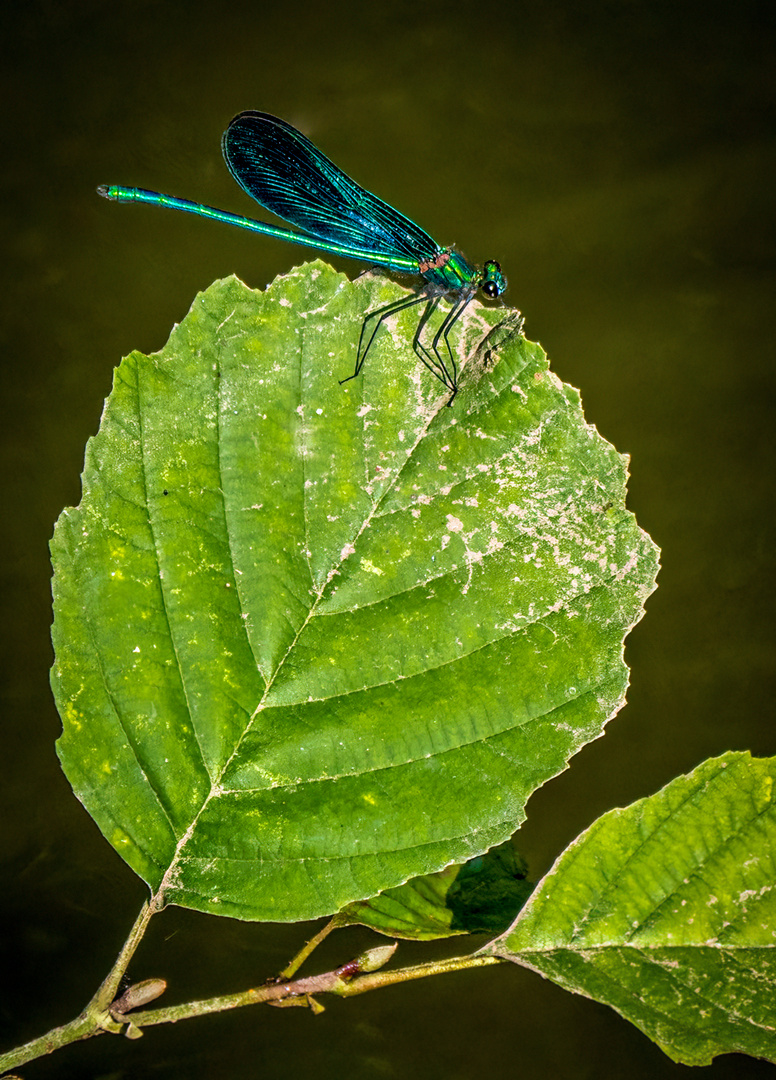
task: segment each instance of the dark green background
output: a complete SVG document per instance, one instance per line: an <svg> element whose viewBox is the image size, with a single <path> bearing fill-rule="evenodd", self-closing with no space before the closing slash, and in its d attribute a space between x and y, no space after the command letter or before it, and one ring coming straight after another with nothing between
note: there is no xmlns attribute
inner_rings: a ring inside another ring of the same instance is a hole
<svg viewBox="0 0 776 1080"><path fill-rule="evenodd" d="M231 272L260 287L305 256L299 249L180 215L106 203L93 193L97 183L139 184L251 214L220 159L219 136L232 114L248 107L273 112L299 126L353 177L474 259L499 258L510 280L506 300L525 311L527 335L545 345L557 374L582 389L587 416L632 461L631 508L664 551L660 587L626 650L633 671L629 705L600 739L530 802L523 846L536 876L599 813L656 790L673 776L728 748L774 754L773 486L776 54L772 3L605 2L395 3L91 3L28 3L4 14L2 76L2 399L3 491L2 880L1 1044L11 1046L74 1016L106 973L143 899L144 889L97 831L66 785L53 750L60 725L48 690L50 604L47 541L61 508L77 502L85 439L96 430L115 363L129 349L157 350L200 288ZM616 1015L517 968L451 976L331 1004L320 1019L300 1010L247 1010L149 1032L139 1044L101 1037L25 1068L24 1077L267 1077L299 1073L320 1077L659 1078L688 1075ZM171 980L170 1003L261 982L281 965L311 928L244 925L171 909L159 918L131 971L136 979L159 974ZM728 1056L702 1074L715 1078L773 1076L772 1066ZM355 929L325 947L314 968L347 960L369 936ZM427 948L401 946L404 963L429 955Z"/></svg>

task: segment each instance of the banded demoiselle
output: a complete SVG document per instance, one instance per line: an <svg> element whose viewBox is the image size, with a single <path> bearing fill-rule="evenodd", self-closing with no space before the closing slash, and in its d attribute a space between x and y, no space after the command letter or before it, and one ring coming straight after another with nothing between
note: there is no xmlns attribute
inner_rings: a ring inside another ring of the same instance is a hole
<svg viewBox="0 0 776 1080"><path fill-rule="evenodd" d="M270 211L298 228L294 231L187 200L145 189L112 185L98 187L99 194L114 201L146 203L188 212L301 245L357 259L400 273L420 275L425 281L418 293L369 312L362 325L354 372L341 382L357 377L381 324L392 315L425 301L426 305L413 339L413 350L423 363L451 392L450 405L458 386L458 371L449 339L451 329L477 292L496 299L508 286L498 262L489 259L482 268L472 264L453 247L442 248L415 223L354 182L301 133L285 121L265 113L246 111L235 116L222 137L222 152L232 176L249 195ZM421 335L441 299L452 295L452 304L428 346L421 341Z"/></svg>

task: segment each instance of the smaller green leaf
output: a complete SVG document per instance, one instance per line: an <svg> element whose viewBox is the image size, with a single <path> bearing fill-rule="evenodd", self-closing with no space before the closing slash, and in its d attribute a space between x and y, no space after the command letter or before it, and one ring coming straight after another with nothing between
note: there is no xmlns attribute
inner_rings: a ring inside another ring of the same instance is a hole
<svg viewBox="0 0 776 1080"><path fill-rule="evenodd" d="M753 760L748 753L728 753L673 781L657 794L602 816L566 850L540 884L510 929L483 951L505 957L537 971L562 986L611 1006L643 1031L675 1061L693 1065L708 1065L715 1055L738 1051L776 1062L776 758Z"/></svg>
<svg viewBox="0 0 776 1080"><path fill-rule="evenodd" d="M534 885L525 879L527 867L510 840L463 864L450 866L437 873L414 878L403 885L386 891L370 899L348 905L336 918L339 925L362 924L388 936L419 940L429 940L464 934L497 932L505 927L527 900Z"/></svg>

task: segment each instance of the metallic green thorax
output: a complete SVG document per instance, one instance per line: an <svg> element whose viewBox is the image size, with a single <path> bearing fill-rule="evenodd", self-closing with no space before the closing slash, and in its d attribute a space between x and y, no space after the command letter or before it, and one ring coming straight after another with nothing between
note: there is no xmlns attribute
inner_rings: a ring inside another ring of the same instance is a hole
<svg viewBox="0 0 776 1080"><path fill-rule="evenodd" d="M444 249L432 259L423 260L419 262L418 267L419 272L428 282L439 286L446 291L453 291L457 292L469 286L478 287L479 270L469 262L461 253L451 249Z"/></svg>
<svg viewBox="0 0 776 1080"><path fill-rule="evenodd" d="M451 248L441 250L433 259L424 259L418 263L418 271L428 283L438 286L446 292L461 292L468 289L475 291L480 288L490 299L499 296L507 288L507 281L496 261L487 261L482 269L473 265L459 252Z"/></svg>

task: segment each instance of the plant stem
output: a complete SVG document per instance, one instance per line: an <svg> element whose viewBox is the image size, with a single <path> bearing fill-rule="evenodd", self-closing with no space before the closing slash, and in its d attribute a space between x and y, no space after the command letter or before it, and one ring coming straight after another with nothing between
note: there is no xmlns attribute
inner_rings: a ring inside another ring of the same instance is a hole
<svg viewBox="0 0 776 1080"><path fill-rule="evenodd" d="M105 1011L116 996L120 982L146 930L151 918L158 909L159 896L154 896L144 904L113 967L87 1007L85 1013L93 1008L101 1012Z"/></svg>
<svg viewBox="0 0 776 1080"><path fill-rule="evenodd" d="M303 948L297 953L286 967L280 974L281 979L286 980L290 980L303 963L332 930L338 925L336 915L313 937L309 940Z"/></svg>
<svg viewBox="0 0 776 1080"><path fill-rule="evenodd" d="M342 977L340 968L318 975L295 980L268 984L241 992L165 1008L130 1013L127 1018L138 1028L190 1018L255 1004L271 1004L322 993L332 993L345 998L407 981L461 970L504 963L501 957L474 954L450 958L386 972L380 971L350 978Z"/></svg>
<svg viewBox="0 0 776 1080"><path fill-rule="evenodd" d="M85 1039L97 1033L93 1019L84 1012L74 1020L6 1053L0 1054L0 1073L4 1073L8 1070L48 1054L73 1042Z"/></svg>
<svg viewBox="0 0 776 1080"><path fill-rule="evenodd" d="M419 978L505 962L502 957L479 954L465 955L386 972L375 971L353 976L353 962L321 974L293 980L286 978L238 993L165 1008L121 1013L108 1011L115 999L120 981L150 922L160 905L159 893L145 903L111 971L82 1013L71 1022L0 1056L0 1073L59 1049L73 1042L108 1032L137 1035L143 1027L172 1022L254 1004L308 1004L315 1007L312 995L327 993L348 997ZM283 974L293 973L337 923L334 918L299 952Z"/></svg>
<svg viewBox="0 0 776 1080"><path fill-rule="evenodd" d="M464 970L503 963L504 958L497 956L477 954L454 957L445 960L432 962L385 972L381 971L363 975L346 982L343 987L334 990L339 996L348 997L412 980Z"/></svg>
<svg viewBox="0 0 776 1080"><path fill-rule="evenodd" d="M158 895L145 902L113 967L89 1003L75 1019L23 1045L0 1055L0 1075L10 1069L50 1053L73 1042L85 1039L112 1029L117 1032L122 1028L111 1019L108 1009L115 996L122 977L147 928L150 919L160 906Z"/></svg>

